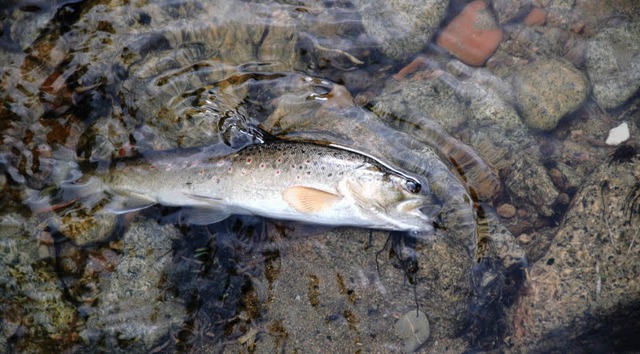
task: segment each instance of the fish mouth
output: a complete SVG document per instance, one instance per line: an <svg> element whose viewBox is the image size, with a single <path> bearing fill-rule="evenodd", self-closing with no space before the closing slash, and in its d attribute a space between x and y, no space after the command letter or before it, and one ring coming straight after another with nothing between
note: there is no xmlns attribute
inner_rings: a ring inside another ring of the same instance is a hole
<svg viewBox="0 0 640 354"><path fill-rule="evenodd" d="M442 206L438 204L427 203L423 200L409 200L403 202L398 205L396 210L398 214L394 221L402 229L414 231L426 231L432 229L434 220L441 210Z"/></svg>
<svg viewBox="0 0 640 354"><path fill-rule="evenodd" d="M423 205L418 208L419 213L425 216L430 220L433 220L439 213L443 206L434 204L429 204L431 205Z"/></svg>
<svg viewBox="0 0 640 354"><path fill-rule="evenodd" d="M400 213L414 215L419 217L423 219L433 220L441 210L442 206L436 203L425 203L425 201L417 200L410 200L400 203L397 207L397 209Z"/></svg>

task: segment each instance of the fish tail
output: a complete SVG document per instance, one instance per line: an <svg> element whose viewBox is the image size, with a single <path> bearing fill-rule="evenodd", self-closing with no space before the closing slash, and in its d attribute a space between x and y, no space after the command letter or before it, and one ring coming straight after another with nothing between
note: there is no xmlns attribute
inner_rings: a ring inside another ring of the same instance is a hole
<svg viewBox="0 0 640 354"><path fill-rule="evenodd" d="M63 182L59 186L49 187L39 191L35 191L26 201L26 203L34 214L42 214L57 211L73 205L86 210L91 210L105 198L105 189L102 183L96 177L91 177L85 181Z"/></svg>

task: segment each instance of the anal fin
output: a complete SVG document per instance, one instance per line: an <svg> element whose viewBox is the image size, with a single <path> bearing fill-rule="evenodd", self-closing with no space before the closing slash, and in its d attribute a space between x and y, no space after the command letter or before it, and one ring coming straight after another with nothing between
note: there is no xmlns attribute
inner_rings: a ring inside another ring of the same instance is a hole
<svg viewBox="0 0 640 354"><path fill-rule="evenodd" d="M229 217L231 215L224 211L216 209L205 208L191 207L182 207L178 212L178 220L180 223L196 225L207 225L219 222Z"/></svg>

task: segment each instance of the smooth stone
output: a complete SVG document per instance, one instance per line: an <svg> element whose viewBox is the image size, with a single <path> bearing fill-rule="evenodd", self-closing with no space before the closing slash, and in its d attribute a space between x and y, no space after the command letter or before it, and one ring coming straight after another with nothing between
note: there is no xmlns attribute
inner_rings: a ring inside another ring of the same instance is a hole
<svg viewBox="0 0 640 354"><path fill-rule="evenodd" d="M616 127L610 130L607 138L605 142L608 145L618 145L630 138L630 134L628 124L624 122Z"/></svg>
<svg viewBox="0 0 640 354"><path fill-rule="evenodd" d="M497 214L501 217L506 218L510 218L514 217L516 213L516 209L513 205L505 203L505 204L500 205L496 210Z"/></svg>
<svg viewBox="0 0 640 354"><path fill-rule="evenodd" d="M574 111L581 106L587 97L588 89L588 82L582 73L569 63L556 59L545 59L541 58L517 71L512 78L513 84L525 124L533 129L544 131L551 131L565 115Z"/></svg>
<svg viewBox="0 0 640 354"><path fill-rule="evenodd" d="M589 41L586 52L586 67L593 86L593 94L596 100L603 108L612 109L624 103L637 92L640 87L640 21L620 27L604 29Z"/></svg>
<svg viewBox="0 0 640 354"><path fill-rule="evenodd" d="M523 23L529 26L537 26L544 25L546 21L547 13L546 11L540 8L533 8L525 18L524 17Z"/></svg>
<svg viewBox="0 0 640 354"><path fill-rule="evenodd" d="M409 353L413 352L429 339L430 335L430 325L427 316L422 311L416 310L411 310L399 319L395 324L394 328L396 335L404 341L405 352Z"/></svg>
<svg viewBox="0 0 640 354"><path fill-rule="evenodd" d="M402 60L421 51L427 46L444 17L449 3L449 0L432 0L428 1L412 0L356 0L355 3L362 17L363 25L368 35L380 44L383 53L393 59Z"/></svg>
<svg viewBox="0 0 640 354"><path fill-rule="evenodd" d="M439 36L436 43L447 50L453 55L465 63L474 66L482 66L487 60L497 49L503 38L502 30L498 27L493 17L484 1L477 0L468 4L445 28Z"/></svg>

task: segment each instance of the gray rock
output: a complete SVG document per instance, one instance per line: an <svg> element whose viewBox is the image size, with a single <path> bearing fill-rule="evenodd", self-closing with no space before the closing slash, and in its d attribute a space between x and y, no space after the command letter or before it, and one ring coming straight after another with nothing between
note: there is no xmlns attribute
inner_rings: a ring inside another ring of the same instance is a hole
<svg viewBox="0 0 640 354"><path fill-rule="evenodd" d="M172 325L181 324L186 313L184 306L174 298L164 293L162 286L163 275L171 265L171 248L172 238L178 237L178 233L172 225L161 226L152 220L135 221L124 235L123 257L110 279L103 279L99 284L101 291L97 308L89 309L90 313L85 330L80 333L81 337L89 343L95 343L102 340L116 348L118 341L137 341L146 351L162 336L166 334Z"/></svg>
<svg viewBox="0 0 640 354"><path fill-rule="evenodd" d="M532 1L530 0L492 0L492 6L496 14L497 19L500 24L504 24L518 17L523 16L526 12L530 10Z"/></svg>
<svg viewBox="0 0 640 354"><path fill-rule="evenodd" d="M534 62L518 70L512 77L513 84L524 121L530 128L545 131L551 131L565 115L572 112L582 105L587 96L588 90L588 82L582 73L569 63L555 59L540 58Z"/></svg>
<svg viewBox="0 0 640 354"><path fill-rule="evenodd" d="M619 106L637 92L640 87L640 40L640 22L635 22L621 27L604 29L589 41L586 53L586 67L593 86L593 94L597 102L604 108L610 109Z"/></svg>
<svg viewBox="0 0 640 354"><path fill-rule="evenodd" d="M381 0L370 1L364 0L356 0L355 2L362 16L363 25L370 36L381 45L382 51L388 56L395 59L405 59L412 54L419 52L429 43L445 14L449 0L418 1L414 0L393 0L389 1Z"/></svg>
<svg viewBox="0 0 640 354"><path fill-rule="evenodd" d="M65 338L74 332L75 327L82 324L74 305L67 301L62 289L63 285L58 277L57 270L52 263L46 262L44 258L48 256L48 252L41 252L42 243L33 235L38 228L35 219L27 220L17 214L0 215L0 282L3 290L0 294L0 338L0 344L9 337L19 351L28 352L42 351L42 337L56 337Z"/></svg>
<svg viewBox="0 0 640 354"><path fill-rule="evenodd" d="M471 290L468 275L470 263L463 246L444 237L434 237L415 249L419 270L415 273L417 297L421 315L416 319L416 304L412 286L406 282L403 271L394 267L395 260L388 258L390 249L383 250L387 234L374 231L371 241L366 230L337 230L310 237L294 238L290 248L283 249L279 261L281 272L269 288L269 308L262 318L269 323L281 323L288 334L287 340L278 345L275 336L265 336L263 340L256 342L256 352L273 352L274 347L283 352L313 352L320 348L327 352L377 351L380 347L392 352L410 352L422 344L426 352L441 352L453 347L457 353L468 349L468 344L456 334L467 309L465 298ZM402 325L404 316L415 326L413 330ZM227 353L238 352L241 348L227 347ZM421 312L428 308L429 319Z"/></svg>
<svg viewBox="0 0 640 354"><path fill-rule="evenodd" d="M640 269L637 264L640 253L640 193L637 182L640 178L640 162L637 158L631 162L610 164L606 161L590 175L580 191L574 198L573 206L555 235L545 255L532 266L529 272L529 290L514 307L511 314L515 344L514 351L524 351L546 352L561 348L571 348L576 351L593 351L594 346L606 350L615 350L617 340L629 343L634 340L621 332L637 327L640 320L637 305L640 294Z"/></svg>

